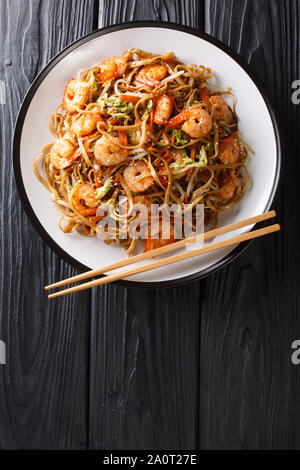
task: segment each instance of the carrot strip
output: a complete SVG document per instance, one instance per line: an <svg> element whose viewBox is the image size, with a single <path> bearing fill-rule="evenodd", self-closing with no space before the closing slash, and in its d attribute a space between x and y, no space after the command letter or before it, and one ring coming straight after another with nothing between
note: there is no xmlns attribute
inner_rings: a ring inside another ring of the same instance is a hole
<svg viewBox="0 0 300 470"><path fill-rule="evenodd" d="M97 222L104 218L104 216L93 216L95 217L91 217L90 220L95 223L96 222Z"/></svg>
<svg viewBox="0 0 300 470"><path fill-rule="evenodd" d="M163 158L165 158L165 159L169 156L170 152L169 149L166 149L165 154L164 153Z"/></svg>
<svg viewBox="0 0 300 470"><path fill-rule="evenodd" d="M122 130L120 130L119 133L119 139L121 144L125 146L129 145L128 144L128 140L126 131Z"/></svg>
<svg viewBox="0 0 300 470"><path fill-rule="evenodd" d="M172 103L172 105L177 112L178 112L178 108L176 104L176 102L172 94L170 93L171 92L167 93Z"/></svg>
<svg viewBox="0 0 300 470"><path fill-rule="evenodd" d="M152 147L150 147L149 146L148 151L151 151L155 153L155 152L160 153L166 152L165 151L165 149L156 148Z"/></svg>
<svg viewBox="0 0 300 470"><path fill-rule="evenodd" d="M112 118L110 119L106 122L110 125L114 125L119 123L119 120L115 118Z"/></svg>
<svg viewBox="0 0 300 470"><path fill-rule="evenodd" d="M120 100L129 102L134 104L138 102L141 98L139 97L129 95L121 94L120 96Z"/></svg>

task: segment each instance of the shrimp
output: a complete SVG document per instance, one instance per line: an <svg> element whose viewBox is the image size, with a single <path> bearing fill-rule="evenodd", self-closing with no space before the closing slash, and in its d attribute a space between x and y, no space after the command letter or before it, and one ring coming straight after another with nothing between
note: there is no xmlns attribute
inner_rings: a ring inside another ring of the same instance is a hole
<svg viewBox="0 0 300 470"><path fill-rule="evenodd" d="M135 80L140 83L150 87L155 87L159 86L161 80L165 78L167 74L167 70L166 66L158 64L151 65L151 64L145 66L138 71L135 77Z"/></svg>
<svg viewBox="0 0 300 470"><path fill-rule="evenodd" d="M155 107L153 119L155 124L165 125L169 119L172 111L172 102L171 98L167 95L166 94L162 94L158 99Z"/></svg>
<svg viewBox="0 0 300 470"><path fill-rule="evenodd" d="M83 108L89 99L90 95L90 90L87 84L79 80L75 79L72 79L67 82L64 93L63 100L63 106L66 111L70 112L74 112L78 110Z"/></svg>
<svg viewBox="0 0 300 470"><path fill-rule="evenodd" d="M237 162L239 158L240 152L239 144L237 140L232 137L227 137L229 138L222 139L220 142L220 150L219 159L225 164L233 164Z"/></svg>
<svg viewBox="0 0 300 470"><path fill-rule="evenodd" d="M96 78L102 83L123 75L125 72L127 67L127 63L128 59L123 56L115 56L105 60L98 65L100 69L100 74Z"/></svg>
<svg viewBox="0 0 300 470"><path fill-rule="evenodd" d="M90 184L86 184L80 183L75 187L71 196L72 201L75 209L77 211L85 217L94 216L96 212L99 202L96 198L96 193L94 188Z"/></svg>
<svg viewBox="0 0 300 470"><path fill-rule="evenodd" d="M94 115L84 114L86 115L81 115L73 120L71 127L72 131L79 137L80 136L85 136L90 134L96 129L97 123L103 121L101 115Z"/></svg>
<svg viewBox="0 0 300 470"><path fill-rule="evenodd" d="M131 191L136 192L143 192L149 188L153 184L154 180L151 174L151 172L148 166L144 161L138 161L133 164L125 168L123 174L126 183Z"/></svg>
<svg viewBox="0 0 300 470"><path fill-rule="evenodd" d="M52 165L57 169L61 170L70 166L80 155L80 150L75 148L73 144L67 139L60 138L56 140L53 145L50 152L50 157Z"/></svg>
<svg viewBox="0 0 300 470"><path fill-rule="evenodd" d="M232 113L228 105L224 99L221 96L215 95L209 98L211 104L213 105L214 109L214 114L217 120L223 121L227 121L231 122L232 120Z"/></svg>
<svg viewBox="0 0 300 470"><path fill-rule="evenodd" d="M95 157L102 165L107 166L113 166L118 165L125 161L129 153L128 149L123 148L116 144L106 137L103 136L97 140L95 145L94 152Z"/></svg>
<svg viewBox="0 0 300 470"><path fill-rule="evenodd" d="M207 136L210 132L212 128L212 120L210 115L205 109L197 107L193 107L183 111L175 116L167 123L166 127L170 129L179 125L183 123L181 129L189 135L194 138L203 138Z"/></svg>
<svg viewBox="0 0 300 470"><path fill-rule="evenodd" d="M227 201L233 198L235 192L236 186L231 176L228 176L223 183L223 184L219 190L218 189L217 194L222 200Z"/></svg>

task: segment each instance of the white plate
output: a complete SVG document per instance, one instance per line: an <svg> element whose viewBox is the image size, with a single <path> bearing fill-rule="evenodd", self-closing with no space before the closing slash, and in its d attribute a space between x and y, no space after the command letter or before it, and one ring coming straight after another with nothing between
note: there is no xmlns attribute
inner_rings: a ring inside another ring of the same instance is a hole
<svg viewBox="0 0 300 470"><path fill-rule="evenodd" d="M212 68L215 73L212 83L224 87L230 86L237 97L237 113L239 117L239 128L243 133L244 138L255 151L255 155L250 157L248 168L251 178L251 186L239 205L221 215L218 225L231 223L267 211L272 203L278 182L280 167L280 138L274 114L264 93L246 64L232 51L215 39L193 29L164 23L141 22L130 24L122 24L97 31L77 41L63 51L50 62L33 83L24 101L17 120L14 142L14 167L19 192L25 209L34 225L47 243L69 262L80 269L94 268L111 263L124 257L123 250L112 245L108 246L96 237L92 238L83 237L76 233L67 235L62 233L57 225L60 215L48 192L36 178L32 170L32 163L44 145L52 140L47 124L48 117L62 100L65 83L77 74L78 70L92 66L110 56L121 54L127 48L136 47L155 53L174 51L177 57L185 63L203 64ZM239 245L197 258L134 276L129 279L134 286L150 286L173 285L199 278L221 267L240 253L245 245ZM253 227L248 227L234 232L239 235ZM217 238L221 240L232 236L227 234Z"/></svg>

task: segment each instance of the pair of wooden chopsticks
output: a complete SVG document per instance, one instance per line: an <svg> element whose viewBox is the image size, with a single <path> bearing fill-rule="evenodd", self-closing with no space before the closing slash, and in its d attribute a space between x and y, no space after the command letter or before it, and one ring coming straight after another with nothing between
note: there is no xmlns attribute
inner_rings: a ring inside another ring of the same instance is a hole
<svg viewBox="0 0 300 470"><path fill-rule="evenodd" d="M233 237L229 239L207 245L197 249L180 253L175 255L124 271L113 274L63 290L54 293L48 296L50 298L58 297L63 295L116 281L123 278L188 259L199 255L217 250L271 233L280 230L280 225L275 224L270 226ZM222 234L275 217L277 212L271 211L225 226L221 227L192 238L181 240L172 244L149 251L114 263L101 268L92 270L47 286L44 288L47 290L100 275L107 272L147 259L173 251L200 240L206 241Z"/></svg>

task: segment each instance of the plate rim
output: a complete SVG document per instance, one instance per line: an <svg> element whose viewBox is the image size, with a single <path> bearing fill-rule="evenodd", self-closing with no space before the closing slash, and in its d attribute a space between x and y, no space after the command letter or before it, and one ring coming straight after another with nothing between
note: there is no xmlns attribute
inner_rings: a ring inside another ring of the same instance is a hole
<svg viewBox="0 0 300 470"><path fill-rule="evenodd" d="M279 184L280 179L283 142L281 131L278 123L279 119L261 81L248 63L235 51L221 41L206 33L192 27L181 25L177 23L160 21L145 20L141 21L119 23L98 29L93 31L71 43L54 56L39 73L30 86L22 102L16 121L12 146L13 166L15 179L20 200L24 210L34 228L44 241L56 254L73 267L83 272L90 269L68 254L49 234L40 222L31 205L25 189L21 171L20 158L20 144L24 121L31 102L37 90L44 79L55 66L59 62L69 53L87 42L101 36L120 30L150 27L155 28L171 29L193 35L210 43L229 55L247 74L253 82L261 95L268 110L272 123L276 144L276 166L273 184L264 212L268 211L275 197ZM199 280L213 273L227 265L241 254L251 242L252 240L238 244L233 250L218 261L204 270L176 279L152 282L148 281L135 281L121 280L116 283L122 286L137 288L156 288L176 287ZM257 223L252 229L261 225Z"/></svg>

